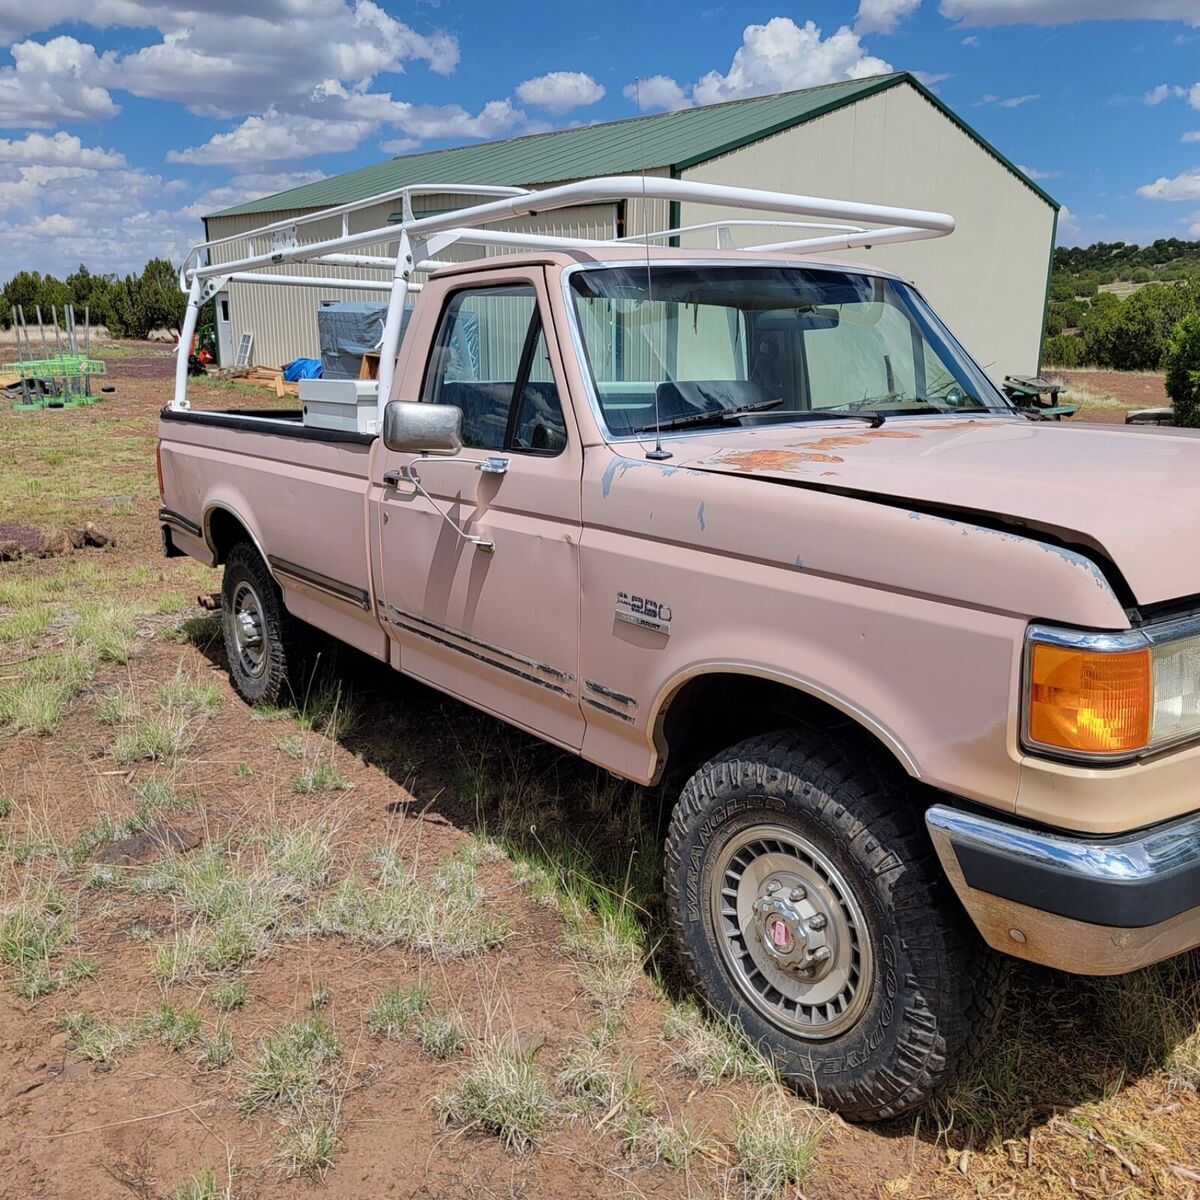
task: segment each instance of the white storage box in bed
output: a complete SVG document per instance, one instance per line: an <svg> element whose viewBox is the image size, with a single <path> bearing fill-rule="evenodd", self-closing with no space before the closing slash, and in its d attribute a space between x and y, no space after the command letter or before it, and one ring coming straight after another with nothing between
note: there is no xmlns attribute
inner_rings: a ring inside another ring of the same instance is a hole
<svg viewBox="0 0 1200 1200"><path fill-rule="evenodd" d="M370 379L308 379L299 381L299 398L303 407L303 422L307 427L353 432L372 433L377 431L377 415L378 381Z"/></svg>

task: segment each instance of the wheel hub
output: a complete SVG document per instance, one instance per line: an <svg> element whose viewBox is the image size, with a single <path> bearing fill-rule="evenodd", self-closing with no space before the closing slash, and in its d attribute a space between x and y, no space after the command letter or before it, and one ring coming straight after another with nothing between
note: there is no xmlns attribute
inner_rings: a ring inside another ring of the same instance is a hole
<svg viewBox="0 0 1200 1200"><path fill-rule="evenodd" d="M791 825L765 823L748 827L733 835L718 852L710 880L710 909L721 955L734 983L754 1008L792 1036L822 1040L839 1035L857 1023L871 998L876 972L870 931L848 877L820 848Z"/></svg>
<svg viewBox="0 0 1200 1200"><path fill-rule="evenodd" d="M252 647L261 645L262 639L261 629L257 614L246 610L237 613L236 619L239 627L239 640L243 646Z"/></svg>
<svg viewBox="0 0 1200 1200"><path fill-rule="evenodd" d="M248 581L239 582L234 592L229 612L231 618L234 647L242 670L251 677L258 677L263 673L267 661L262 606L258 594Z"/></svg>
<svg viewBox="0 0 1200 1200"><path fill-rule="evenodd" d="M752 906L756 933L763 952L779 967L811 981L819 980L828 970L834 954L827 940L830 933L827 916L810 899L806 888L797 885L784 894L780 880L771 878Z"/></svg>

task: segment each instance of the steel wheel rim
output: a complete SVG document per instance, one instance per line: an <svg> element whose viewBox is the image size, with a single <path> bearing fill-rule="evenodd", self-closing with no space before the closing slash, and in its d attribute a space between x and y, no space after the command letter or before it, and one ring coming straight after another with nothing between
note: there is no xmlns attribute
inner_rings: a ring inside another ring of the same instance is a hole
<svg viewBox="0 0 1200 1200"><path fill-rule="evenodd" d="M809 1040L823 1040L843 1034L858 1022L869 1000L875 977L875 957L864 915L843 872L815 845L794 830L778 824L760 824L738 832L720 850L709 888L710 913L723 961L740 991L756 1010L789 1035Z"/></svg>
<svg viewBox="0 0 1200 1200"><path fill-rule="evenodd" d="M264 672L267 659L265 634L261 603L257 593L249 582L240 581L234 591L230 610L232 631L236 653L242 670L249 676L257 678Z"/></svg>

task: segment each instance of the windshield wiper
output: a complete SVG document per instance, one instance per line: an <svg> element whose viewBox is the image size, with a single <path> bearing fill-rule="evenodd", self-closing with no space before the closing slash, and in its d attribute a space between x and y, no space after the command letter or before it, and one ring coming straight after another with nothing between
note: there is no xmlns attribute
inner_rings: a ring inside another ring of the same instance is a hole
<svg viewBox="0 0 1200 1200"><path fill-rule="evenodd" d="M803 409L799 410L787 410L777 408L783 401L781 397L765 402L679 416L635 429L634 434L652 433L660 431L709 425L720 425L749 414L769 412L773 416L799 417L808 420L863 420L875 428L883 424L886 418L881 414L874 414Z"/></svg>

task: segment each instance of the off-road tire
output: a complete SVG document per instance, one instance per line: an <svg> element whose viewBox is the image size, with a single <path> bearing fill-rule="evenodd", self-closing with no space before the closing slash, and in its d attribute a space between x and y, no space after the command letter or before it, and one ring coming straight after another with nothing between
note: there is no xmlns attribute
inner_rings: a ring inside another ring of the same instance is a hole
<svg viewBox="0 0 1200 1200"><path fill-rule="evenodd" d="M274 704L292 699L304 658L300 624L286 611L279 588L255 546L249 542L240 542L229 551L224 567L221 622L230 678L236 691L249 705ZM235 598L241 584L248 584L256 596L261 613L262 665L257 674L245 667L235 631Z"/></svg>
<svg viewBox="0 0 1200 1200"><path fill-rule="evenodd" d="M750 738L707 762L689 780L674 811L666 843L665 879L672 924L686 971L715 1010L733 1019L798 1092L856 1122L888 1119L922 1104L978 1056L998 1022L1006 989L1008 963L983 945L942 874L916 803L865 755L811 732L786 731ZM708 898L723 848L758 824L792 829L821 851L849 885L875 949L873 980L855 1024L825 1040L799 1037L761 1013L744 994L724 956Z"/></svg>

